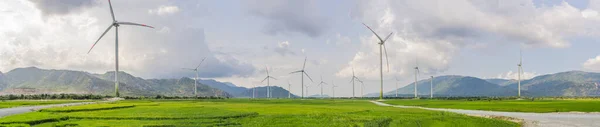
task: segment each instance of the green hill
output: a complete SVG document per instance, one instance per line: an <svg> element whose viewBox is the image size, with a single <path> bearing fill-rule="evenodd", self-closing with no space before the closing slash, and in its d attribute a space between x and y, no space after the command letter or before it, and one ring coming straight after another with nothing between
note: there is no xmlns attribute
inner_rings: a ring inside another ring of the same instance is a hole
<svg viewBox="0 0 600 127"><path fill-rule="evenodd" d="M552 74L538 76L528 80L521 81L522 90L529 92L534 96L600 96L600 90L598 85L600 81L600 73L587 72L579 71L570 71L566 72L563 72ZM517 89L517 83L515 82L505 87L513 89Z"/></svg>
<svg viewBox="0 0 600 127"><path fill-rule="evenodd" d="M506 88L500 86L475 77L461 76L449 75L451 76L445 76L435 77L433 83L433 88L434 96L509 96L516 95L515 93L516 91ZM426 79L418 81L418 87L417 92L419 96L429 96L430 92L430 79ZM399 89L398 94L404 96L414 96L414 83L412 83ZM395 90L385 93L386 96L395 96Z"/></svg>
<svg viewBox="0 0 600 127"><path fill-rule="evenodd" d="M114 95L114 72L108 72L104 74L92 74L80 71L60 70L47 70L34 67L18 68L10 71L0 76L0 83L4 82L4 87L0 89L0 94L39 94L46 93L50 94L57 93L98 94L103 95ZM119 72L120 90L121 95L126 96L152 96L156 95L179 96L194 96L193 91L194 81L188 78L174 79L150 79L148 80L133 76L124 72ZM218 94L222 96L232 96L227 93L200 83L198 85L198 96L213 96Z"/></svg>

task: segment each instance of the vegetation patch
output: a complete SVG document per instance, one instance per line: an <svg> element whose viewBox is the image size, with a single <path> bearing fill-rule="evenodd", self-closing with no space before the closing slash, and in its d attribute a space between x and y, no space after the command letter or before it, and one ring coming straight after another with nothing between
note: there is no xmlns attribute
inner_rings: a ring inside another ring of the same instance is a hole
<svg viewBox="0 0 600 127"><path fill-rule="evenodd" d="M461 109L478 110L502 111L511 112L534 112L538 113L557 112L570 112L574 111L581 112L600 112L600 107L597 106L600 105L600 99L594 100L590 99L584 100L544 100L540 98L537 100L471 100L389 100L383 103L395 105L412 106L417 106L433 108Z"/></svg>

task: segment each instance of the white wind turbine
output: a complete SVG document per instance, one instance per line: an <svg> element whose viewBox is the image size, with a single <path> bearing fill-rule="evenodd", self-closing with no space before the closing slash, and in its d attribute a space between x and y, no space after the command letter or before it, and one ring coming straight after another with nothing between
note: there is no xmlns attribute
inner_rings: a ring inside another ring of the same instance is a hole
<svg viewBox="0 0 600 127"><path fill-rule="evenodd" d="M199 64L198 64L196 68L193 69L189 68L181 68L184 69L194 71L196 76L194 80L195 81L194 86L194 95L197 96L197 81L199 77L198 76L198 69L205 59L204 57Z"/></svg>
<svg viewBox="0 0 600 127"><path fill-rule="evenodd" d="M272 79L277 80L277 79L269 75L269 72L267 67L265 66L266 71L267 75L265 78L265 79L262 80L261 83L265 81L266 79L267 83L267 98L271 98L270 87L270 79Z"/></svg>
<svg viewBox="0 0 600 127"><path fill-rule="evenodd" d="M417 88L418 86L418 76L420 72L418 66L418 62L416 62L416 65L414 69L415 69L415 81L414 86L415 84L414 89L414 98L418 98Z"/></svg>
<svg viewBox="0 0 600 127"><path fill-rule="evenodd" d="M355 80L358 79L355 75L354 70L352 67L352 75L353 73L352 78L350 82L352 83L353 92L352 90L352 97L355 98L356 97L355 94Z"/></svg>
<svg viewBox="0 0 600 127"><path fill-rule="evenodd" d="M332 97L330 98L335 99L335 87L339 87L335 85L333 79L332 81L332 86L331 84L332 88Z"/></svg>
<svg viewBox="0 0 600 127"><path fill-rule="evenodd" d="M288 80L288 98L291 98L291 84Z"/></svg>
<svg viewBox="0 0 600 127"><path fill-rule="evenodd" d="M430 98L433 98L433 84L434 76L431 76L430 85Z"/></svg>
<svg viewBox="0 0 600 127"><path fill-rule="evenodd" d="M321 98L323 98L323 85L329 85L327 83L323 81L322 76L321 77L321 82L317 85L319 85L321 90L320 95Z"/></svg>
<svg viewBox="0 0 600 127"><path fill-rule="evenodd" d="M105 31L98 39L93 45L88 52L88 55L94 47L105 34L114 26L115 28L115 91L116 97L119 97L120 96L119 91L119 87L118 89L119 84L118 79L119 68L118 55L118 27L121 25L128 25L141 26L145 27L154 28L154 27L143 24L134 23L130 22L121 22L116 20L114 14L110 0L108 0L111 13L112 21L113 21L110 25Z"/></svg>
<svg viewBox="0 0 600 127"><path fill-rule="evenodd" d="M256 84L253 83L253 89L251 90L253 90L252 94L252 98L255 98L255 96Z"/></svg>
<svg viewBox="0 0 600 127"><path fill-rule="evenodd" d="M305 91L307 96L309 95L309 91L310 85L307 85L303 87L307 90Z"/></svg>
<svg viewBox="0 0 600 127"><path fill-rule="evenodd" d="M289 74L297 73L301 73L301 79L302 93L301 91L302 95L301 98L304 98L304 76L306 75L311 81L312 83L313 81L310 77L306 72L305 70L306 60L306 56L304 62L302 69L297 71L292 72ZM308 91L308 89L306 90ZM308 96L308 92L307 93Z"/></svg>
<svg viewBox="0 0 600 127"><path fill-rule="evenodd" d="M388 35L385 39L383 39L373 30L370 27L363 23L363 25L369 29L372 33L376 35L380 42L377 44L381 45L379 46L380 52L380 87L380 94L379 99L382 100L383 98L383 53L382 49L385 50L386 59L388 70L389 72L389 61L387 55L387 51L384 44L385 44L385 42L393 33L393 32Z"/></svg>
<svg viewBox="0 0 600 127"><path fill-rule="evenodd" d="M398 88L399 84L399 80L400 81L396 76L396 82L395 86L396 84L395 97L398 97L399 86Z"/></svg>
<svg viewBox="0 0 600 127"><path fill-rule="evenodd" d="M361 98L365 97L364 96L364 91L363 93L364 87L364 82L359 79L356 80L359 81L361 84Z"/></svg>
<svg viewBox="0 0 600 127"><path fill-rule="evenodd" d="M518 66L518 96L520 99L521 95L521 73L523 72L522 65L522 52L520 49L520 60Z"/></svg>

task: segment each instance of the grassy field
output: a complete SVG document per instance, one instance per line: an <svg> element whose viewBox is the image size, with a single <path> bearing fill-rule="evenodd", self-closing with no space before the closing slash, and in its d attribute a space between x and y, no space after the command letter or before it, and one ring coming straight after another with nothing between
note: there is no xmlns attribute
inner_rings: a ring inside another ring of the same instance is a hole
<svg viewBox="0 0 600 127"><path fill-rule="evenodd" d="M411 127L426 126L449 126L472 127L490 126L499 127L514 127L520 125L517 123L499 120L467 116L453 113L432 111L417 109L408 109L377 106L365 100L285 100L281 99L265 100L233 99L226 100L172 100L150 101L146 100L134 101L129 100L112 103L97 104L69 107L54 108L23 114L0 118L0 126L17 125L52 126L162 126L242 126L261 127L265 126L280 127L286 126L309 127L316 127L325 126L329 127L364 126L407 126Z"/></svg>
<svg viewBox="0 0 600 127"><path fill-rule="evenodd" d="M590 99L586 100L537 100L533 101L529 100L503 100L481 101L453 100L389 100L384 103L395 105L416 106L435 108L464 109L479 110L501 111L516 112L535 112L539 113L554 112L568 112L572 111L583 112L600 112L600 100L595 100Z"/></svg>
<svg viewBox="0 0 600 127"><path fill-rule="evenodd" d="M6 108L24 106L41 105L56 104L67 103L84 102L88 102L90 101L80 100L12 100L8 101L0 101L0 108Z"/></svg>

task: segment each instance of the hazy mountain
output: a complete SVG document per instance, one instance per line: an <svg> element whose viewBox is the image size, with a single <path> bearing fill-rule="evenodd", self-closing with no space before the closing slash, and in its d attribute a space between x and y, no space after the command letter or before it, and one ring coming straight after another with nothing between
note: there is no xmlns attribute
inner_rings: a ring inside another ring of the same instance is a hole
<svg viewBox="0 0 600 127"><path fill-rule="evenodd" d="M515 91L486 81L478 78L465 76L459 76L452 75L446 76L435 77L433 83L433 89L434 95L441 96L509 96L514 95ZM429 96L430 92L430 79L425 79L418 82L417 92L419 96ZM408 85L398 89L398 94L406 96L407 95L414 96L414 82ZM395 96L395 91L391 91L384 94L387 96Z"/></svg>
<svg viewBox="0 0 600 127"><path fill-rule="evenodd" d="M104 74L92 74L80 71L60 70L48 70L31 67L26 68L18 68L10 71L0 77L0 82L5 82L6 84L4 88L0 90L0 94L29 94L52 93L70 93L91 94L114 95L114 72L108 72ZM193 96L193 91L194 81L188 78L174 79L152 79L146 80L123 72L119 72L119 79L120 83L119 87L121 95L126 96L138 96L142 95L147 96L161 95L176 96ZM198 83L198 96L210 96L217 95L214 93L219 93L221 96L229 94L220 90Z"/></svg>
<svg viewBox="0 0 600 127"><path fill-rule="evenodd" d="M322 96L319 94L315 94L307 97L321 98L329 98L330 96L326 94L323 94Z"/></svg>
<svg viewBox="0 0 600 127"><path fill-rule="evenodd" d="M488 82L502 86L506 86L517 82L517 80L501 79L484 79Z"/></svg>
<svg viewBox="0 0 600 127"><path fill-rule="evenodd" d="M521 81L522 90L529 92L535 96L600 96L600 90L598 85L600 84L600 73L587 72L579 71L570 71L566 72L563 72L552 74L538 76L528 80ZM516 90L518 86L516 82L505 87Z"/></svg>
<svg viewBox="0 0 600 127"><path fill-rule="evenodd" d="M267 87L265 86L261 87L257 87L248 89L241 93L237 96L235 97L247 97L251 98L254 90L255 94L254 93L255 98L265 98L267 93ZM289 91L281 87L277 86L271 86L270 91L273 93L271 94L273 98L287 98L288 96ZM291 96L292 98L299 97L291 93Z"/></svg>
<svg viewBox="0 0 600 127"><path fill-rule="evenodd" d="M227 82L219 82L212 79L205 80L199 79L198 82L209 86L213 88L216 88L224 91L231 94L231 95L236 96L243 96L242 93L249 89L244 87L239 87L231 83Z"/></svg>

